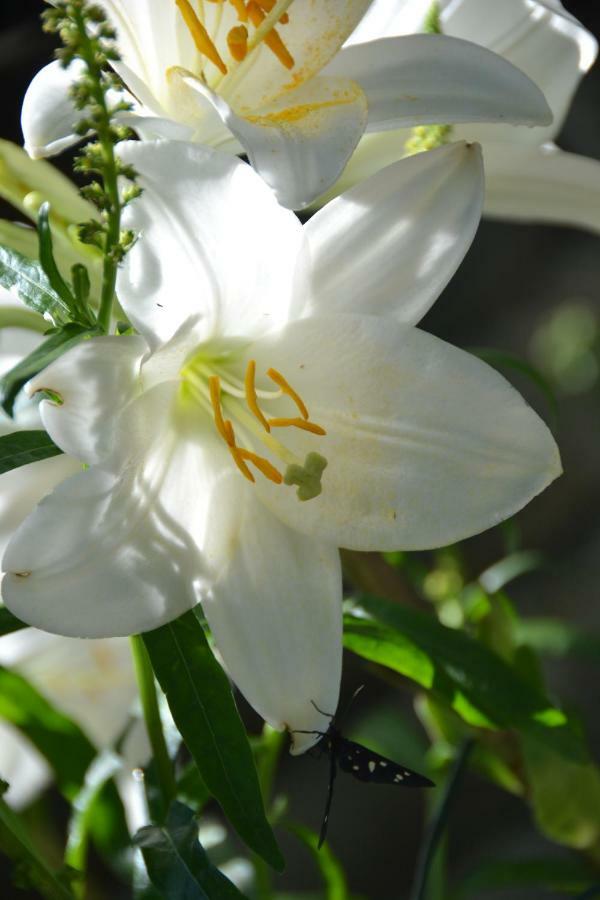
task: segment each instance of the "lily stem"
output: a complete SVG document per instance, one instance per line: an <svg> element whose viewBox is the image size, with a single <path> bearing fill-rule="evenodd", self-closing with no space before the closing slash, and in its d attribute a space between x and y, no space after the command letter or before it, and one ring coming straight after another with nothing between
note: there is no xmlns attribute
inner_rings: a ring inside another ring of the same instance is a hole
<svg viewBox="0 0 600 900"><path fill-rule="evenodd" d="M453 765L447 780L442 798L438 808L427 828L419 854L412 888L409 900L425 900L428 880L435 858L438 847L445 831L452 804L475 742L472 738L463 743Z"/></svg>
<svg viewBox="0 0 600 900"><path fill-rule="evenodd" d="M102 175L105 197L108 202L105 213L106 217L106 227L103 251L104 255L102 284L98 320L98 324L105 333L109 332L114 298L118 264L118 251L121 233L121 215L122 207L118 184L118 168L115 153L110 111L105 88L102 82L102 71L96 60L94 48L87 32L85 16L80 8L74 7L74 16L82 41L81 57L86 65L92 86L91 91L94 100L100 112L96 127L103 158Z"/></svg>
<svg viewBox="0 0 600 900"><path fill-rule="evenodd" d="M262 742L257 763L258 776L262 794L266 807L269 807L272 788L278 760L284 741L284 735L265 724L262 737ZM252 860L255 872L255 884L257 900L273 900L271 872L269 867L259 855L253 854Z"/></svg>
<svg viewBox="0 0 600 900"><path fill-rule="evenodd" d="M141 636L135 635L130 638L132 654L142 709L156 769L159 789L162 802L163 812L165 818L172 801L176 795L176 783L172 764L168 752L161 721L157 696L154 674L149 657Z"/></svg>

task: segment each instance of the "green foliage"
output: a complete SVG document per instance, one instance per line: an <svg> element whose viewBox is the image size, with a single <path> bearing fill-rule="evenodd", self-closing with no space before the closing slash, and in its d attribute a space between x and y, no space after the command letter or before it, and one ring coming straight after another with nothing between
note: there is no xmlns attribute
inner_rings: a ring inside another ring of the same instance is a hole
<svg viewBox="0 0 600 900"><path fill-rule="evenodd" d="M0 404L8 415L12 415L17 395L26 382L69 349L81 341L102 333L97 329L73 323L61 327L53 333L41 344L0 379Z"/></svg>
<svg viewBox="0 0 600 900"><path fill-rule="evenodd" d="M34 311L51 319L54 324L60 324L69 320L70 312L68 303L59 295L51 284L40 262L5 246L0 246L0 285L8 290L12 290L18 295L19 299Z"/></svg>
<svg viewBox="0 0 600 900"><path fill-rule="evenodd" d="M524 888L553 891L560 893L577 894L587 888L595 877L593 869L582 860L570 859L553 859L549 858L524 861L487 861L476 866L464 879L460 885L452 894L452 900L463 900L468 897L480 898L482 891L493 890L497 891Z"/></svg>
<svg viewBox="0 0 600 900"><path fill-rule="evenodd" d="M14 864L12 876L14 883L19 887L36 889L45 900L75 900L70 887L71 879L68 873L53 871L40 856L29 839L26 828L20 818L6 803L0 796L0 852L9 858Z"/></svg>
<svg viewBox="0 0 600 900"><path fill-rule="evenodd" d="M530 789L530 797L536 821L541 832L554 841L579 850L585 850L600 864L600 772L594 763L580 764L566 760L548 747L526 740L524 744L524 757Z"/></svg>
<svg viewBox="0 0 600 900"><path fill-rule="evenodd" d="M447 701L466 722L477 727L506 729L513 728L553 748L562 755L580 761L585 760L586 754L578 731L563 712L553 706L549 699L522 679L516 670L485 647L464 633L441 625L434 618L387 601L364 596L354 614L346 617L345 646L359 655L399 672Z"/></svg>
<svg viewBox="0 0 600 900"><path fill-rule="evenodd" d="M265 813L252 752L235 704L227 678L212 654L195 611L190 611L175 621L143 635L155 674L167 698L172 715L208 789L219 803L232 824L246 843L276 869L283 868L283 862Z"/></svg>
<svg viewBox="0 0 600 900"><path fill-rule="evenodd" d="M27 627L27 626L16 617L7 609L4 606L0 605L0 637L17 631Z"/></svg>
<svg viewBox="0 0 600 900"><path fill-rule="evenodd" d="M318 844L318 835L308 828L297 824L288 825L289 830L309 849L314 860L318 867L323 879L325 889L324 900L350 900L350 896L344 870L326 842L319 851Z"/></svg>
<svg viewBox="0 0 600 900"><path fill-rule="evenodd" d="M590 633L578 628L570 623L551 618L531 618L518 621L516 625L516 634L519 641L530 646L542 655L562 657L569 656L593 661L600 662L600 633Z"/></svg>
<svg viewBox="0 0 600 900"><path fill-rule="evenodd" d="M54 443L44 430L33 430L31 431L20 431L0 436L0 474L16 468L61 454L62 452Z"/></svg>
<svg viewBox="0 0 600 900"><path fill-rule="evenodd" d="M243 900L243 895L222 873L211 864L198 839L198 825L193 811L177 801L171 807L166 823L162 826L148 826L139 830L134 839L135 843L141 850L151 882L161 893L162 900Z"/></svg>

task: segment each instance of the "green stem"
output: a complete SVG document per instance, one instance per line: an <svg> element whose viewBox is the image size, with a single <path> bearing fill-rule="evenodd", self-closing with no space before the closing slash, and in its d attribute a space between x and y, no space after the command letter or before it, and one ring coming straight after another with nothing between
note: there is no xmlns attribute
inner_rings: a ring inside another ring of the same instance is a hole
<svg viewBox="0 0 600 900"><path fill-rule="evenodd" d="M283 733L276 731L265 724L263 731L262 744L257 764L257 768L260 786L265 805L268 809L276 769L279 756L285 738ZM273 896L271 873L271 869L259 855L253 854L253 863L255 874L256 900L270 900Z"/></svg>
<svg viewBox="0 0 600 900"><path fill-rule="evenodd" d="M121 229L121 203L118 186L118 172L111 129L111 117L102 83L102 72L95 59L94 49L87 33L85 18L81 10L76 10L75 18L82 40L82 58L85 63L93 85L92 94L102 113L101 119L97 127L98 141L102 149L104 164L102 175L105 193L109 200L109 204L106 214L107 227L104 248L103 275L98 320L98 324L104 332L109 332L115 291L118 263L114 253L119 244Z"/></svg>
<svg viewBox="0 0 600 900"><path fill-rule="evenodd" d="M172 765L168 752L161 721L155 683L154 674L148 654L142 638L137 634L130 638L132 654L144 718L156 768L159 788L162 801L163 813L165 817L176 794L176 784Z"/></svg>
<svg viewBox="0 0 600 900"><path fill-rule="evenodd" d="M441 802L437 811L427 828L418 858L413 884L409 900L425 900L428 878L436 855L436 851L445 830L456 791L460 782L471 752L475 743L473 739L468 739L461 747L447 780Z"/></svg>

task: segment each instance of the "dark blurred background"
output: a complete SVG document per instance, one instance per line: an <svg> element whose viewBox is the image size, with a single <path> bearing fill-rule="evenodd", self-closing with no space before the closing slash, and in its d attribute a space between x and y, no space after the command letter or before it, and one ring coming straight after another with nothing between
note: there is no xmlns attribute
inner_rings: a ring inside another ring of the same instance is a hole
<svg viewBox="0 0 600 900"><path fill-rule="evenodd" d="M559 416L555 425L544 397L529 380L505 369L505 373L554 428L563 456L565 475L517 518L523 547L542 551L545 566L517 580L509 593L523 614L562 616L600 633L599 587L600 579L600 370L600 236L569 228L484 222L464 264L425 322L425 328L462 347L490 347L509 352L538 366L552 383L559 397ZM340 778L330 830L330 843L346 868L353 892L371 900L394 900L407 895L423 821L422 799L408 792L401 794ZM486 857L558 857L565 852L537 835L526 805L473 775L468 776L452 818L448 856L450 872L457 876ZM39 30L40 0L3 1L0 10L0 73L2 88L2 137L21 142L19 118L22 96L33 74L51 57L52 41ZM355 707L350 727L391 753L381 710L394 710L403 733L403 743L416 754L426 739L412 710L410 693L400 697L373 679ZM552 686L564 701L583 710L596 758L600 762L600 693L595 666L573 661L552 663L548 669ZM597 63L582 83L558 142L564 149L600 159L600 69ZM309 758L283 759L277 788L288 793L294 818L318 828L326 784L326 765ZM280 881L282 890L311 890L319 884L308 857L291 839L281 836L289 867ZM498 530L464 543L467 571L474 577L503 553L502 536ZM600 37L600 4L591 0L563 4ZM363 667L347 658L344 693L348 694L365 678ZM27 895L4 885L0 870L0 897L23 897ZM62 824L65 811L56 799L57 821ZM518 891L497 895L521 900ZM98 897L109 896L101 882ZM259 724L247 713L251 728Z"/></svg>

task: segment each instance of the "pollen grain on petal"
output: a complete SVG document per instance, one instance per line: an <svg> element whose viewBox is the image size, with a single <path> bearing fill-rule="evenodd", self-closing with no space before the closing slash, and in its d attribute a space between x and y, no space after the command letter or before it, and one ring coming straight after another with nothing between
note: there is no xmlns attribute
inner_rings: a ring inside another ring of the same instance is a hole
<svg viewBox="0 0 600 900"><path fill-rule="evenodd" d="M188 0L174 0L181 13L185 23L189 30L198 51L209 59L220 71L223 75L227 74L227 68L210 36Z"/></svg>

